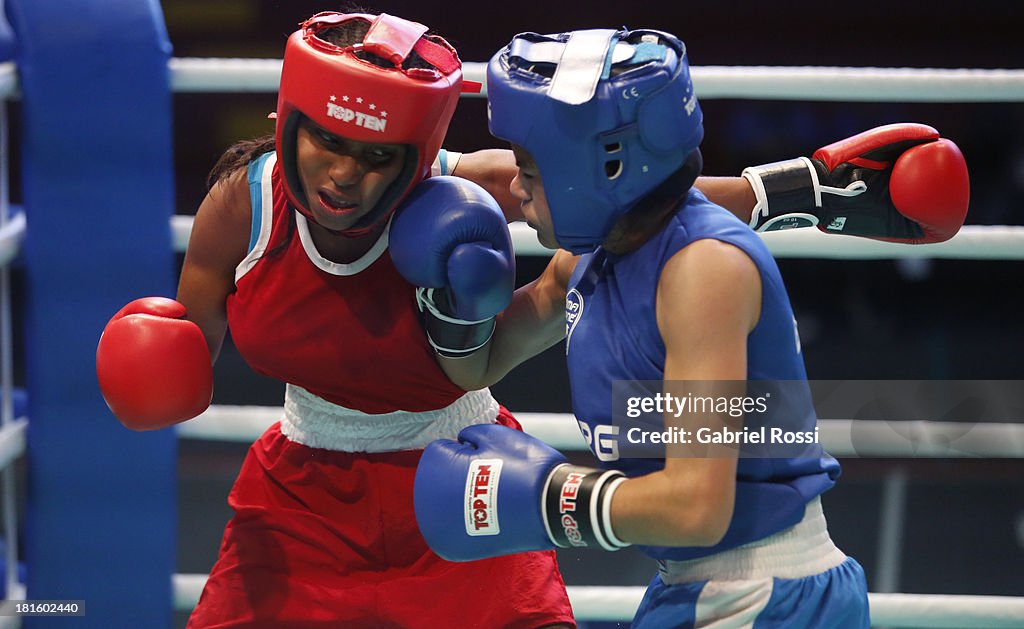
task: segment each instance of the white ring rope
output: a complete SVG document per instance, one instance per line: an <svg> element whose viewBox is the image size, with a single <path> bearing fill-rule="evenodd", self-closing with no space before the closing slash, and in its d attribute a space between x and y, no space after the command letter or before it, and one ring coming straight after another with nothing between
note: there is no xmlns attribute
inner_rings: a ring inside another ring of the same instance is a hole
<svg viewBox="0 0 1024 629"><path fill-rule="evenodd" d="M863 238L823 233L816 229L803 229L775 231L761 234L773 256L780 258L863 259L918 258L1017 260L1024 260L1024 226L991 226L969 225L963 227L953 238L941 243L914 245L884 242Z"/></svg>
<svg viewBox="0 0 1024 629"><path fill-rule="evenodd" d="M279 85L283 61L279 59L205 58L172 58L169 63L171 89L175 92L192 92L197 93L224 92L277 93Z"/></svg>
<svg viewBox="0 0 1024 629"><path fill-rule="evenodd" d="M15 62L10 61L0 63L0 99L10 99L18 96L18 85L17 68Z"/></svg>
<svg viewBox="0 0 1024 629"><path fill-rule="evenodd" d="M971 596L868 593L872 626L950 628L969 627L973 629L1019 627L1024 614L1024 597L994 596ZM571 586L567 588L576 620L602 620L627 621L631 619L642 598L645 588L624 586Z"/></svg>
<svg viewBox="0 0 1024 629"><path fill-rule="evenodd" d="M814 229L785 230L761 234L773 256L780 258L859 259L918 258L1024 260L1024 226L968 226L961 227L958 234L946 242L926 245L911 245L876 241L864 238L826 234ZM524 256L551 256L553 252L540 244L534 231L523 222L509 225L516 254ZM175 215L171 220L173 250L180 253L185 251L194 218L187 215Z"/></svg>
<svg viewBox="0 0 1024 629"><path fill-rule="evenodd" d="M807 66L782 67L762 66L696 66L690 69L696 92L703 99L731 98L835 101L962 102L1015 102L1024 100L1024 69L965 69L864 68ZM176 92L249 92L272 93L278 90L282 61L278 59L174 58L169 62L172 89ZM485 84L486 63L465 62L464 77ZM477 96L487 96L485 89Z"/></svg>
<svg viewBox="0 0 1024 629"><path fill-rule="evenodd" d="M1024 260L1024 226L968 226L961 227L957 235L945 242L925 245L914 245L884 242L863 238L823 233L816 229L795 229L760 233L773 256L780 258L863 259L926 258L963 259ZM550 256L554 253L540 244L533 229L523 223L515 223L510 225L516 255L537 256Z"/></svg>
<svg viewBox="0 0 1024 629"><path fill-rule="evenodd" d="M26 229L26 220L23 212L19 212L6 221L0 221L0 267L5 267L17 254L20 249L20 245L24 237Z"/></svg>
<svg viewBox="0 0 1024 629"><path fill-rule="evenodd" d="M1024 617L1024 597L935 595L868 593L872 624L897 628L948 628L997 629L1013 627L1019 628ZM576 621L631 621L646 588L637 586L568 586L567 589ZM206 574L173 574L173 603L176 611L188 611L195 607L207 578Z"/></svg>
<svg viewBox="0 0 1024 629"><path fill-rule="evenodd" d="M699 66L692 69L692 78L698 98L709 99L728 98L782 100L889 102L1016 102L1024 100L1024 70L944 69L820 67L776 67L760 66L740 67L718 66Z"/></svg>
<svg viewBox="0 0 1024 629"><path fill-rule="evenodd" d="M837 419L821 419L818 423L820 440L827 452L840 457L880 457L961 458L1024 458L1024 423L976 423L921 421L896 421ZM284 415L280 407L214 405L199 416L176 427L179 438L252 443L271 425ZM556 413L517 413L516 417L527 432L557 449L569 451L583 451L588 449L573 415Z"/></svg>
<svg viewBox="0 0 1024 629"><path fill-rule="evenodd" d="M5 469L23 454L26 446L27 418L21 417L9 422L0 427L0 469Z"/></svg>

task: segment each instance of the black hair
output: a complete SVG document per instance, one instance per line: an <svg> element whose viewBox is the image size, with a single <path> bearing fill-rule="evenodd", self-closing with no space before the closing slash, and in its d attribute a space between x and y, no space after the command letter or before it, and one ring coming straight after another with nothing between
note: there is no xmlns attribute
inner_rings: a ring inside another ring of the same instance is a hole
<svg viewBox="0 0 1024 629"><path fill-rule="evenodd" d="M211 169L207 178L207 189L212 189L217 182L230 176L240 169L247 167L249 163L261 155L275 149L275 137L272 133L260 137L238 141L231 145L220 157Z"/></svg>

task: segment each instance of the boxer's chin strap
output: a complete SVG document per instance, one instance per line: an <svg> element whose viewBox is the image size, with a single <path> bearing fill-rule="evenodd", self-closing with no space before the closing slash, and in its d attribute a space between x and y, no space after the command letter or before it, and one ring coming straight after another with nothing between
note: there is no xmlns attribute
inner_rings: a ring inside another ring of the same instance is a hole
<svg viewBox="0 0 1024 629"><path fill-rule="evenodd" d="M541 507L547 534L554 544L560 547L573 547L594 548L612 551L629 546L615 535L611 523L610 508L613 495L627 477L619 470L605 470L576 466L566 463L554 468L548 478L541 496Z"/></svg>
<svg viewBox="0 0 1024 629"><path fill-rule="evenodd" d="M446 358L462 358L470 355L487 345L493 334L496 322L494 317L474 321L461 319L451 316L452 309L448 298L447 291L433 288L416 288L416 296L419 309L424 313L425 325L428 341L438 354Z"/></svg>

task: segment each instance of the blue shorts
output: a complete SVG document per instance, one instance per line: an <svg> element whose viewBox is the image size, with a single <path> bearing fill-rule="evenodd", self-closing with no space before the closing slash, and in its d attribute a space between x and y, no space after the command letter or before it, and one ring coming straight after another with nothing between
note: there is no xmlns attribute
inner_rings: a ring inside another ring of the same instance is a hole
<svg viewBox="0 0 1024 629"><path fill-rule="evenodd" d="M819 574L795 579L773 578L729 581L702 581L672 585L665 584L659 573L651 582L631 625L633 629L690 629L726 619L730 620L728 627L749 627L753 629L786 628L809 628L862 629L870 626L866 581L862 567L851 557L840 564Z"/></svg>

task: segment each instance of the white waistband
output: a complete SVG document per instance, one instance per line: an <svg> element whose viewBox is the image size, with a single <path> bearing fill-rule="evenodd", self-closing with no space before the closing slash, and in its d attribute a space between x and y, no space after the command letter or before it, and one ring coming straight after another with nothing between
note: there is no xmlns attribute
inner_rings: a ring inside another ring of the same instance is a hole
<svg viewBox="0 0 1024 629"><path fill-rule="evenodd" d="M683 561L659 560L659 570L662 580L667 584L689 583L707 580L742 580L772 578L796 579L818 574L840 565L848 557L836 547L830 538L819 498L815 498L807 504L803 519L794 526L763 539L706 557Z"/></svg>
<svg viewBox="0 0 1024 629"><path fill-rule="evenodd" d="M397 411L383 414L368 414L331 403L297 386L288 384L285 391L284 417L281 422L281 431L289 440L311 447L347 452L387 452L422 449L433 440L443 438L455 439L462 428L476 424L495 423L500 408L488 389L468 392L450 405L438 410L422 412Z"/></svg>

